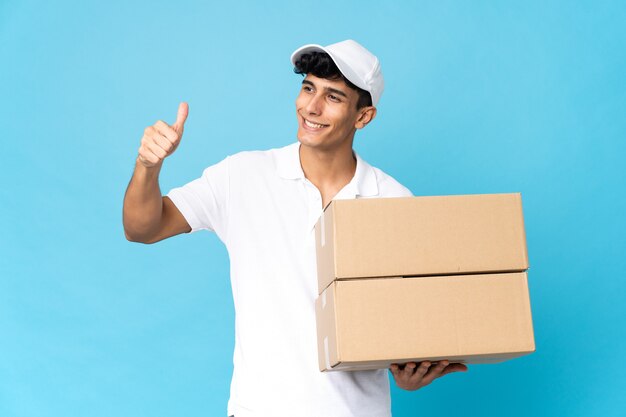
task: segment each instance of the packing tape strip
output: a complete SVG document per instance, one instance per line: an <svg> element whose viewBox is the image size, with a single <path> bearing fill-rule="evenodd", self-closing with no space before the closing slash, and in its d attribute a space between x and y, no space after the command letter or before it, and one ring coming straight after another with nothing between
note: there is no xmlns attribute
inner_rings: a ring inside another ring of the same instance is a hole
<svg viewBox="0 0 626 417"><path fill-rule="evenodd" d="M320 218L320 222L321 236L320 241L321 239L321 247L324 247L325 245L325 227L324 218L325 216L323 212Z"/></svg>
<svg viewBox="0 0 626 417"><path fill-rule="evenodd" d="M329 370L331 369L330 363L329 350L328 342L328 338L326 335L324 338L324 345L325 363L326 369Z"/></svg>

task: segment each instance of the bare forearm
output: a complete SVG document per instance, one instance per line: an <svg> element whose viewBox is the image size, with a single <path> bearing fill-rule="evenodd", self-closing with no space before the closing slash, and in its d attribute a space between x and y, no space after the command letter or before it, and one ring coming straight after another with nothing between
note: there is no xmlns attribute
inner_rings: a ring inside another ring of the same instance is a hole
<svg viewBox="0 0 626 417"><path fill-rule="evenodd" d="M162 164L147 168L139 162L136 162L134 174L129 184L125 195L123 207L123 224L127 240L149 243L160 228L163 212L163 202L158 180L159 175Z"/></svg>

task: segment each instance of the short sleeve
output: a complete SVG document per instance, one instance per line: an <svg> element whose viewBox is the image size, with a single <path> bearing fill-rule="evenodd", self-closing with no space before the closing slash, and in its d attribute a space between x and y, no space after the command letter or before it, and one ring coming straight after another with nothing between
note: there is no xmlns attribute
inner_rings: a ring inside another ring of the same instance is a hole
<svg viewBox="0 0 626 417"><path fill-rule="evenodd" d="M229 156L218 163L205 169L201 177L188 183L181 187L172 189L167 195L185 218L193 232L200 230L206 230L215 231L219 238L224 242L226 237L228 221L230 187Z"/></svg>
<svg viewBox="0 0 626 417"><path fill-rule="evenodd" d="M396 197L412 197L413 195L410 189L400 183L389 175L383 172L379 168L374 168L375 173L378 180L379 192L378 196L383 198Z"/></svg>

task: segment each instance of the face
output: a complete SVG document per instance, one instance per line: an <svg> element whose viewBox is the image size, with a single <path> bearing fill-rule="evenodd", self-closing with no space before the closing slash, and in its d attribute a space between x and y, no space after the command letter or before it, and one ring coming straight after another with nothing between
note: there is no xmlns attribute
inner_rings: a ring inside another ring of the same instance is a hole
<svg viewBox="0 0 626 417"><path fill-rule="evenodd" d="M296 100L296 106L298 122L298 139L304 145L328 150L344 146L351 146L355 130L363 127L375 116L375 107L367 107L357 110L358 93L347 86L343 80L330 80L316 77L309 73L303 81L299 94Z"/></svg>

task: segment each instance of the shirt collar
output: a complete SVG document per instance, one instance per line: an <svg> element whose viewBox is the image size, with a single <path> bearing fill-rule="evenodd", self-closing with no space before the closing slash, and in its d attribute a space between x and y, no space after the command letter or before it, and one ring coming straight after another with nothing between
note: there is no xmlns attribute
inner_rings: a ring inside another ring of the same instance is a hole
<svg viewBox="0 0 626 417"><path fill-rule="evenodd" d="M337 198L343 198L368 197L378 195L378 186L375 172L372 166L362 159L357 153L353 151L356 158L357 164L355 174L351 181L338 193ZM300 143L296 142L277 150L276 161L277 172L280 177L291 180L300 179L306 179L300 163L299 153Z"/></svg>
<svg viewBox="0 0 626 417"><path fill-rule="evenodd" d="M300 163L299 152L300 142L296 142L282 148L278 149L275 155L277 172L281 178L294 180L295 179L304 179L305 177Z"/></svg>
<svg viewBox="0 0 626 417"><path fill-rule="evenodd" d="M357 160L357 165L355 175L350 183L356 182L356 194L361 197L369 197L378 195L378 187L376 174L372 166L362 159L360 157L355 151L354 153Z"/></svg>

